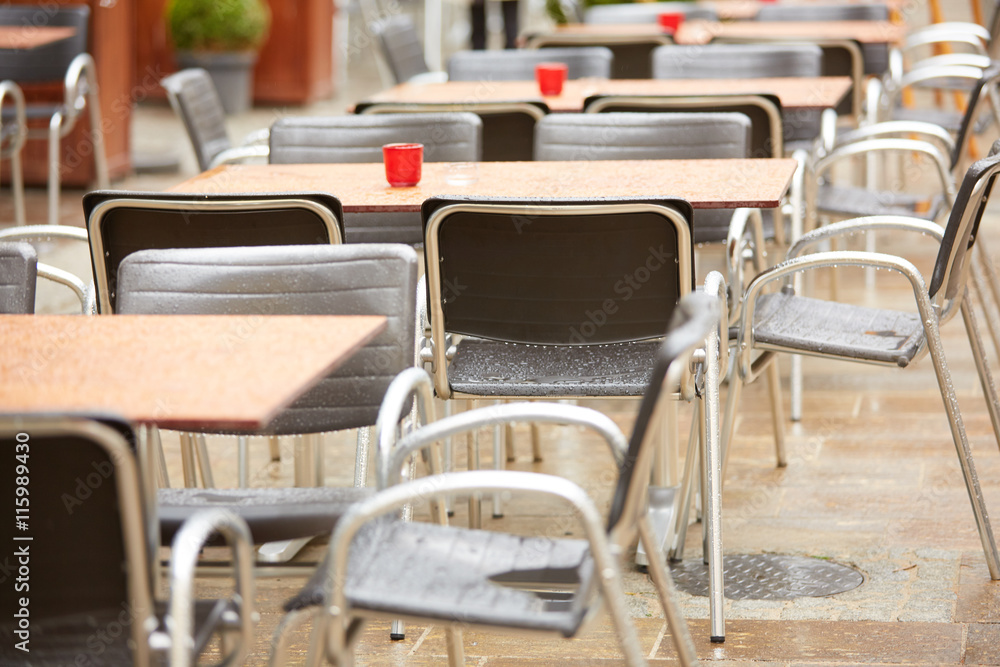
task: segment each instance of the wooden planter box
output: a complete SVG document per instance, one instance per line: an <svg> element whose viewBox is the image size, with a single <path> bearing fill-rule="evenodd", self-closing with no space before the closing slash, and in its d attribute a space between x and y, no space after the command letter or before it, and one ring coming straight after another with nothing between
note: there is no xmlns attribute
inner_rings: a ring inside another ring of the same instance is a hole
<svg viewBox="0 0 1000 667"><path fill-rule="evenodd" d="M258 58L254 79L254 101L267 104L304 104L333 94L333 29L333 2L329 0L269 0L272 16L270 35ZM163 15L167 0L136 0L135 32L136 36L136 79L146 76L162 77L177 70ZM164 97L161 89L154 96Z"/></svg>

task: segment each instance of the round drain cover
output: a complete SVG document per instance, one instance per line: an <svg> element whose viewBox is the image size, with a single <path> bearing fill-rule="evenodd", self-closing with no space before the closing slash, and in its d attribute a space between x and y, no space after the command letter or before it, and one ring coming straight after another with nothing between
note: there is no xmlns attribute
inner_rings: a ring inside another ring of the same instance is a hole
<svg viewBox="0 0 1000 667"><path fill-rule="evenodd" d="M753 599L784 600L802 597L820 597L844 592L858 587L864 580L863 575L855 569L830 561L806 557L770 554L730 554L724 556L724 597L731 599ZM698 558L670 564L676 588L693 595L708 596L709 578L708 567Z"/></svg>

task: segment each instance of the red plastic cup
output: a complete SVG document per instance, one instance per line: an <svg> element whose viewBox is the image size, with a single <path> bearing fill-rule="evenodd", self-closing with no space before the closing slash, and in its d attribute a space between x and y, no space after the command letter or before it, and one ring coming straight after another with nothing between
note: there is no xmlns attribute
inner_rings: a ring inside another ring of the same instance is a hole
<svg viewBox="0 0 1000 667"><path fill-rule="evenodd" d="M658 22L663 31L671 34L675 33L685 18L685 13L669 12L671 13L660 13L658 16Z"/></svg>
<svg viewBox="0 0 1000 667"><path fill-rule="evenodd" d="M567 77L568 67L565 63L555 62L544 62L536 65L535 72L537 81L540 91L543 96L555 96L561 94L564 82Z"/></svg>
<svg viewBox="0 0 1000 667"><path fill-rule="evenodd" d="M418 184L422 176L423 145L418 143L395 143L383 145L383 156L387 182L393 187L411 187Z"/></svg>

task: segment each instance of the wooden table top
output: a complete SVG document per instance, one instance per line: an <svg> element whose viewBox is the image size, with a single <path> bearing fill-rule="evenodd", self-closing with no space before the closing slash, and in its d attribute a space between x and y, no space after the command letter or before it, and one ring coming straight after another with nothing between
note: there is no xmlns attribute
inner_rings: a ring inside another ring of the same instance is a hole
<svg viewBox="0 0 1000 667"><path fill-rule="evenodd" d="M8 26L0 26L0 49L23 50L31 49L71 37L76 33L76 29L72 27L28 26Z"/></svg>
<svg viewBox="0 0 1000 667"><path fill-rule="evenodd" d="M862 43L896 43L905 38L907 27L886 21L741 21L723 22L704 20L691 20L683 22L672 38L677 44L694 45L706 44L714 40L773 40L786 39L853 40ZM624 36L631 37L657 37L665 34L657 23L639 23L635 24L568 24L556 26L551 34L563 36L578 36L591 38Z"/></svg>
<svg viewBox="0 0 1000 667"><path fill-rule="evenodd" d="M740 93L764 93L777 95L784 110L835 108L851 88L850 77L838 77L803 77L740 79L628 79L612 80L588 78L565 81L562 93L557 96L541 96L535 81L474 81L419 84L402 83L366 99L364 103L387 102L405 104L469 104L485 102L542 101L554 112L581 112L586 99L590 96L604 94L629 95L710 95Z"/></svg>
<svg viewBox="0 0 1000 667"><path fill-rule="evenodd" d="M387 185L382 164L223 165L175 186L171 191L194 193L318 191L329 192L339 198L346 212L418 212L423 201L432 196L451 195L526 197L612 197L616 196L679 197L686 199L696 208L776 207L787 189L795 168L795 162L790 159L708 159L698 160L577 161L555 162L483 162L476 165L478 181L469 185L451 185L446 182L449 165L445 163L424 163L422 181L413 188L392 188Z"/></svg>
<svg viewBox="0 0 1000 667"><path fill-rule="evenodd" d="M784 39L811 40L852 40L864 44L895 43L900 42L905 38L907 30L905 26L885 21L748 21L722 22L699 20L693 20L682 23L673 39L679 44L694 45L705 44L715 40L759 40L774 41Z"/></svg>
<svg viewBox="0 0 1000 667"><path fill-rule="evenodd" d="M758 14L761 7L776 3L757 0L700 0L698 4L713 9L720 20L743 20L754 19ZM829 4L829 0L819 0L815 1L803 0L782 0L781 5L792 5ZM906 0L882 0L876 4L884 4L895 10L899 10ZM839 4L873 4L875 0L839 0Z"/></svg>
<svg viewBox="0 0 1000 667"><path fill-rule="evenodd" d="M73 316L5 315L0 316L0 411L16 413L37 412L101 411L122 416L135 423L154 423L173 429L256 429L270 422L279 412L385 328L385 317L311 316L215 316L157 315Z"/></svg>

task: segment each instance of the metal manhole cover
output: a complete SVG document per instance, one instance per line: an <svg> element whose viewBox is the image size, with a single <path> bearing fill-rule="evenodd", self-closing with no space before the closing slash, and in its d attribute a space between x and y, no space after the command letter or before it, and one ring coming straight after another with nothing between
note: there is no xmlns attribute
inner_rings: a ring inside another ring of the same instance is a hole
<svg viewBox="0 0 1000 667"><path fill-rule="evenodd" d="M784 600L802 597L818 597L832 595L854 589L864 582L863 574L852 568L830 561L806 557L770 554L732 554L724 556L724 592L727 599L751 599ZM691 559L670 565L676 588L693 595L708 596L708 567L699 559Z"/></svg>

